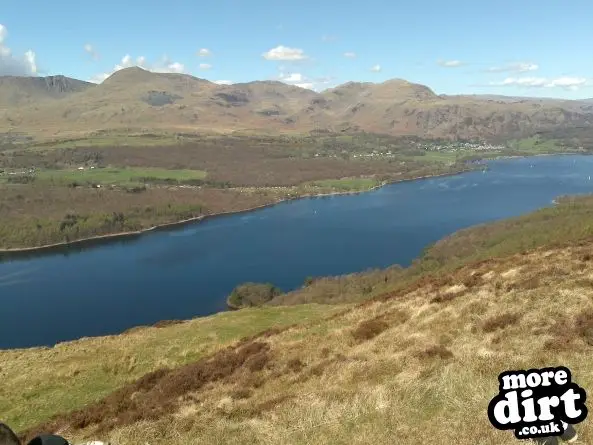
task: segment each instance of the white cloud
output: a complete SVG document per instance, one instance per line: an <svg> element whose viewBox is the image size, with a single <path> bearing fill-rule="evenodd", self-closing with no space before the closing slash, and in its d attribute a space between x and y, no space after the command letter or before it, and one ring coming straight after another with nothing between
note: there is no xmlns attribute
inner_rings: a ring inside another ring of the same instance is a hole
<svg viewBox="0 0 593 445"><path fill-rule="evenodd" d="M36 56L36 55L33 51L29 50L25 53L25 60L29 68L32 73L37 73Z"/></svg>
<svg viewBox="0 0 593 445"><path fill-rule="evenodd" d="M463 62L462 62L458 60L440 60L436 63L442 67L452 68L457 67L459 67L463 65Z"/></svg>
<svg viewBox="0 0 593 445"><path fill-rule="evenodd" d="M303 60L308 58L304 53L302 49L286 47L282 45L280 45L262 54L262 58L263 57L268 60L279 60L292 61Z"/></svg>
<svg viewBox="0 0 593 445"><path fill-rule="evenodd" d="M378 65L374 65L370 70L374 72L379 72L383 69L382 68L381 66L377 64Z"/></svg>
<svg viewBox="0 0 593 445"><path fill-rule="evenodd" d="M209 49L203 48L199 50L197 54L201 57L207 57L211 55L211 51Z"/></svg>
<svg viewBox="0 0 593 445"><path fill-rule="evenodd" d="M278 75L277 79L284 83L295 86L316 91L319 91L322 87L331 83L335 79L332 77L326 77L310 78L300 73L285 73L282 72Z"/></svg>
<svg viewBox="0 0 593 445"><path fill-rule="evenodd" d="M212 68L212 66L211 64L203 63L199 65L199 68L202 70L208 70Z"/></svg>
<svg viewBox="0 0 593 445"><path fill-rule="evenodd" d="M312 90L315 88L315 84L312 82L305 82L303 83L298 83L292 84L295 86L306 89Z"/></svg>
<svg viewBox="0 0 593 445"><path fill-rule="evenodd" d="M290 83L297 82L301 82L304 80L304 76L302 74L298 73L293 73L286 75L282 73L281 73L279 77L283 82Z"/></svg>
<svg viewBox="0 0 593 445"><path fill-rule="evenodd" d="M94 76L89 80L90 82L99 83L103 81L116 72L123 69L133 67L139 67L157 73L186 73L185 66L181 63L177 62L173 62L165 56L158 62L153 64L149 64L144 56L138 56L135 60L128 54L121 59L120 63L116 64L114 68L111 72L98 74Z"/></svg>
<svg viewBox="0 0 593 445"><path fill-rule="evenodd" d="M135 66L137 66L145 68L145 62L146 60L144 56L139 56L134 63L131 56L127 53L121 60L120 64L117 64L114 69L114 72L125 68L129 68Z"/></svg>
<svg viewBox="0 0 593 445"><path fill-rule="evenodd" d="M113 72L109 73L102 73L94 75L89 79L88 78L88 82L97 83L101 83L109 77Z"/></svg>
<svg viewBox="0 0 593 445"><path fill-rule="evenodd" d="M327 42L332 42L337 40L337 38L336 36L328 35L323 35L322 37L322 41Z"/></svg>
<svg viewBox="0 0 593 445"><path fill-rule="evenodd" d="M586 78L581 78L569 77L565 76L554 79L545 86L566 88L573 89L588 85L589 83Z"/></svg>
<svg viewBox="0 0 593 445"><path fill-rule="evenodd" d="M213 83L221 85L231 85L233 82L229 80L215 80L217 81L213 81Z"/></svg>
<svg viewBox="0 0 593 445"><path fill-rule="evenodd" d="M0 24L0 75L25 76L33 76L37 75L36 55L32 50L28 50L23 56L19 57L14 56L10 48L5 45L5 41L8 35L8 30L4 25Z"/></svg>
<svg viewBox="0 0 593 445"><path fill-rule="evenodd" d="M159 66L151 68L150 70L155 72L164 73L185 73L185 66L182 64L178 62L168 62L163 65L164 66Z"/></svg>
<svg viewBox="0 0 593 445"><path fill-rule="evenodd" d="M590 85L590 83L586 78L580 77L571 77L566 76L555 78L533 77L509 77L500 82L491 82L490 86L512 86L530 88L560 88L572 90L576 90L582 87Z"/></svg>
<svg viewBox="0 0 593 445"><path fill-rule="evenodd" d="M93 59L97 59L99 58L98 54L92 45L87 43L87 44L84 45L84 49L86 53L90 55Z"/></svg>
<svg viewBox="0 0 593 445"><path fill-rule="evenodd" d="M533 63L517 62L519 63L514 63L503 66L496 67L492 67L486 70L488 72L494 72L498 73L505 72L516 72L518 73L535 71L539 69L538 65Z"/></svg>
<svg viewBox="0 0 593 445"><path fill-rule="evenodd" d="M344 55L344 57L350 58L354 58L356 57L356 53L352 52L346 52L342 55Z"/></svg>

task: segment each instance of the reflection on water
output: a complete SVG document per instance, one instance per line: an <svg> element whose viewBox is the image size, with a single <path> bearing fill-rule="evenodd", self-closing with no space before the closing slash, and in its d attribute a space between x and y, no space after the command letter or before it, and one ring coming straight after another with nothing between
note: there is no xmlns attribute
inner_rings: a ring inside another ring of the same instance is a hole
<svg viewBox="0 0 593 445"><path fill-rule="evenodd" d="M136 325L147 325L163 319L180 319L209 314L225 309L225 297L237 284L248 281L272 282L286 291L300 286L307 276L335 275L395 264L408 265L426 246L459 229L476 224L517 215L548 205L559 195L593 193L593 157L573 156L507 160L492 162L488 171L395 184L369 193L292 201L246 214L227 215L171 229L150 232L140 236L58 248L42 253L24 253L0 264L0 348L50 344L79 337L117 333ZM61 321L49 325L48 319Z"/></svg>

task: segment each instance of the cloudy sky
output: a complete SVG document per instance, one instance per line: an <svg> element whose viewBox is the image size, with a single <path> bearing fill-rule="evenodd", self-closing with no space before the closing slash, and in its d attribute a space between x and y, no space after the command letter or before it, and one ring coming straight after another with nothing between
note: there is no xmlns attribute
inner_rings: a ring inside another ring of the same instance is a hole
<svg viewBox="0 0 593 445"><path fill-rule="evenodd" d="M107 0L91 5L75 0L63 0L59 3L34 0L3 0L0 12L0 75L49 75L62 74L99 83L117 69L137 65L154 71L187 73L221 83L274 79L318 91L348 81L380 82L395 77L428 85L439 94L495 94L578 98L593 97L593 2L589 0L481 0L425 0L406 2L391 0L353 0L346 2L323 0L291 2L264 0L218 0L210 2L183 0L125 0Z"/></svg>

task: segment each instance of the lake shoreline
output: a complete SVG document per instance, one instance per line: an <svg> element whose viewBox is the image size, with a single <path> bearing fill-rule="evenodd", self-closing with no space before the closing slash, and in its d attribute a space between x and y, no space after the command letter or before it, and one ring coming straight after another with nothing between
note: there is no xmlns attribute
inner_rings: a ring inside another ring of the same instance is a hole
<svg viewBox="0 0 593 445"><path fill-rule="evenodd" d="M366 190L324 193L310 193L299 196L290 196L280 199L278 195L274 196L275 202L271 202L248 209L236 211L220 213L209 215L202 215L190 219L163 224L146 230L120 234L113 234L92 238L88 240L79 240L68 243L63 243L53 247L43 249L35 248L27 250L31 252L30 257L33 261L36 257L45 256L44 251L49 251L47 255L56 258L58 262L62 261L61 256L77 255L87 250L92 251L96 248L95 246L78 249L72 248L73 245L92 245L94 241L99 242L106 239L111 240L121 238L121 241L108 241L119 244L122 244L122 248L130 249L135 249L135 244L140 244L136 238L140 236L149 230L167 230L174 226L178 226L210 218L227 215L231 216L238 213L246 213L262 208L274 206L283 202L294 201L305 198L314 199L325 196L329 197L343 195L361 195L370 191L377 190L393 183L419 181L415 184L410 184L413 189L425 187L427 185L432 183L435 188L440 184L442 180L431 181L432 178L445 177L452 177L452 181L456 182L455 176L457 176L461 182L475 180L476 178L485 182L492 182L483 177L480 171L483 167L483 164L473 165L468 162L466 165L458 165L459 170L450 171L445 173L440 173L436 175L426 175L388 181L382 183L378 183ZM66 340L60 340L46 344L45 341L33 343L29 346L14 347L10 345L6 346L8 350L38 348L51 348L58 344L61 344L79 340L85 338L92 338L118 336L126 332L131 329L140 328L149 328L153 325L152 320L149 325L145 322L141 321L131 324L136 327L122 329L118 328L108 331L108 333L89 334L81 335L77 334ZM226 305L221 305L211 310L207 308L207 312L196 314L192 310L190 314L177 314L168 317L165 315L162 320L174 319L189 320L196 318L208 317L220 313L235 311L244 309L240 307L236 308L228 304L228 292L225 291L226 295L221 295L221 298L226 300ZM345 272L341 271L319 274L316 274L320 277L331 276L339 276L345 273L355 273L366 270L362 267L353 272ZM378 199L382 200L389 199L391 195L391 188L384 193L380 192L374 195L376 198L370 198L371 200ZM497 159L489 158L484 160L486 164L491 164L495 171L501 169L496 167L497 163ZM563 161L558 159L559 165L568 166L565 170L569 172L572 163ZM529 163L522 161L517 161L529 173ZM500 165L504 171L511 163L510 162L504 162ZM189 231L195 229L199 231L201 226L190 226ZM501 201L504 205L508 200L508 196L503 196ZM78 263L77 258L69 258L69 262ZM125 247L126 239L131 239L130 246ZM24 258L14 256L15 263ZM50 249L64 249L61 252L50 251ZM558 154L545 154L537 156L554 156ZM533 156L512 156L512 158L531 157ZM13 257L6 257L6 262L12 261ZM555 171L549 169L548 174L554 175ZM305 202L303 206L308 209L310 204ZM545 167L550 161L547 162L540 160ZM0 251L0 264L4 260ZM329 199L327 205L332 205L333 200ZM423 253L419 253L415 258L420 258ZM429 181L420 182L421 179L429 179ZM442 239L451 234L447 234L438 239ZM246 280L237 281L238 285ZM143 242L151 239L148 236ZM587 163L587 171L591 164ZM316 205L312 200L310 205ZM480 222L476 224L484 224L484 222ZM165 314L157 314L158 317ZM397 210L398 206L392 207ZM443 181L447 182L450 180L446 179ZM566 155L573 155L571 152ZM461 228L450 233L452 234ZM538 162L534 158L533 162ZM553 160L551 165L555 165ZM357 205L355 203L348 206ZM281 210L281 212L286 212L286 210ZM106 254L110 255L108 250ZM497 158L502 160L503 157ZM165 237L167 236L168 232L166 232ZM14 297L18 297L17 293ZM156 324L162 323L158 321ZM168 241L164 240L165 244ZM289 286L289 293L291 288ZM511 158L510 156L505 158ZM171 233L174 233L172 229Z"/></svg>
<svg viewBox="0 0 593 445"><path fill-rule="evenodd" d="M77 247L89 247L95 245L101 245L113 241L134 239L148 233L176 228L210 219L252 212L296 200L321 198L332 196L355 195L374 191L389 185L426 179L458 175L472 171L477 168L469 168L456 172L451 172L432 175L427 175L384 182L365 190L311 194L307 194L291 198L285 198L261 205L240 210L214 213L152 226L148 228L135 231L122 232L95 236L66 242L62 242L39 246L16 248L0 249L0 262L7 259L16 259L21 255L40 253L48 253L68 250Z"/></svg>
<svg viewBox="0 0 593 445"><path fill-rule="evenodd" d="M49 253L53 251L62 251L77 247L89 247L95 245L101 245L113 241L134 239L151 232L171 229L214 218L252 212L295 200L327 197L332 196L353 195L370 192L394 184L426 179L458 175L479 169L479 163L472 167L457 172L432 175L427 175L410 178L387 181L366 190L337 192L314 194L307 194L292 198L285 198L261 205L244 209L197 216L192 218L155 225L142 230L115 233L95 236L72 241L55 243L39 246L16 248L0 249L0 263L6 259L17 258L22 254ZM521 159L534 157L580 155L586 155L586 153L565 152L567 153L550 153L519 155L505 155L482 158L476 161L485 162L509 159Z"/></svg>
<svg viewBox="0 0 593 445"><path fill-rule="evenodd" d="M498 156L491 158L487 158L481 159L487 161L509 159L522 159L536 157L562 156L568 156L573 155L582 156L589 155L589 152L560 152L558 153L544 153L540 154L518 155L504 155Z"/></svg>

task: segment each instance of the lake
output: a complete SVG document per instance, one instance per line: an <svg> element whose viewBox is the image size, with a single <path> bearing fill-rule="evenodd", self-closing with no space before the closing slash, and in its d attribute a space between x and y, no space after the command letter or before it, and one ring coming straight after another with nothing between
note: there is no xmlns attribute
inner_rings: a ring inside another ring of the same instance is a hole
<svg viewBox="0 0 593 445"><path fill-rule="evenodd" d="M549 205L558 195L593 193L593 156L563 156L497 160L489 162L490 170L393 184L369 193L298 200L251 212L215 218L168 231L152 232L131 240L114 242L90 248L0 263L0 349L46 345L87 336L115 334L134 326L152 324L165 319L186 319L225 310L225 298L236 285L246 281L271 282L286 291L299 287L307 276L337 275L397 264L407 266L428 245L457 230L476 224L519 215Z"/></svg>

